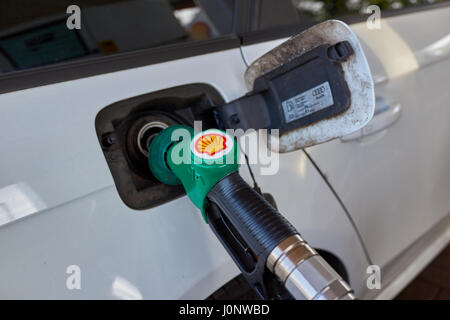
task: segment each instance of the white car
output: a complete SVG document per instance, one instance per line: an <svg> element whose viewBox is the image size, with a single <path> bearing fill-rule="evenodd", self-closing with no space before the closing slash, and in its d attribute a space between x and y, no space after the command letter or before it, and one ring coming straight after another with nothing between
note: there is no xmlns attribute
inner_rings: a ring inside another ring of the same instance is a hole
<svg viewBox="0 0 450 320"><path fill-rule="evenodd" d="M67 32L68 18L66 7L74 1L58 1L53 11L38 13L27 21L13 18L0 24L0 299L203 299L209 297L246 297L248 288L239 276L239 270L187 197L169 197L147 210L133 210L120 197L97 136L95 121L100 110L119 102L118 113L137 101L145 105L158 92L165 90L164 110L171 113L169 100L175 106L193 92L202 91L220 101L230 101L245 94L244 71L252 61L325 15L319 1L253 1L260 6L251 6L244 0L235 8L232 1L175 1L137 0L81 9L81 28ZM252 165L256 180L263 191L273 196L280 210L310 244L321 252L331 265L348 280L359 299L393 299L450 241L450 92L447 87L450 82L450 7L445 3L381 11L381 21L356 14L339 18L348 22L361 41L376 85L377 102L375 115L368 125L356 133L300 151L281 154L279 170L275 175L261 175L257 165ZM368 279L377 269L381 270L381 286L371 286ZM22 6L9 5L10 17L18 17ZM247 166L241 166L241 174L250 182ZM221 289L224 285L232 289L226 294ZM72 286L74 274L79 282Z"/></svg>

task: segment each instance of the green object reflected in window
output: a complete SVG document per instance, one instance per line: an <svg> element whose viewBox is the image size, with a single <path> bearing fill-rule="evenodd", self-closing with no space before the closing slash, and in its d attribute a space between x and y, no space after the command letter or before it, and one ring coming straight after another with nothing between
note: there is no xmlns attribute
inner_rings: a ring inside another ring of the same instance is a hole
<svg viewBox="0 0 450 320"><path fill-rule="evenodd" d="M87 55L88 51L83 42L75 30L68 30L65 21L66 20L26 31L0 39L0 48L5 54L14 66L19 69L23 69L40 66Z"/></svg>

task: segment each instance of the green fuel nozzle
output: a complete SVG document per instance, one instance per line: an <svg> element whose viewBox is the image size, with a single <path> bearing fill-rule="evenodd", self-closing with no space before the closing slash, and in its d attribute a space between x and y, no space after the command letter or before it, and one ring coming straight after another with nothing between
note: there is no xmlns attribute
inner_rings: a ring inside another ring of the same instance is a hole
<svg viewBox="0 0 450 320"><path fill-rule="evenodd" d="M201 211L203 218L221 242L256 293L263 299L285 298L306 299L354 299L351 289L341 277L306 242L292 225L270 204L258 193L246 183L238 173L238 164L239 146L234 137L215 128L196 133L191 127L176 125L165 129L154 138L149 149L149 165L152 173L160 182L171 185L182 184L189 198Z"/></svg>
<svg viewBox="0 0 450 320"><path fill-rule="evenodd" d="M150 146L148 159L151 172L160 182L170 185L177 185L182 184L188 196L195 206L200 209L204 220L208 223L205 211L209 204L207 198L208 193L220 180L229 174L238 170L239 146L234 137L220 130L211 129L196 133L191 126L175 125L162 130L153 140Z"/></svg>

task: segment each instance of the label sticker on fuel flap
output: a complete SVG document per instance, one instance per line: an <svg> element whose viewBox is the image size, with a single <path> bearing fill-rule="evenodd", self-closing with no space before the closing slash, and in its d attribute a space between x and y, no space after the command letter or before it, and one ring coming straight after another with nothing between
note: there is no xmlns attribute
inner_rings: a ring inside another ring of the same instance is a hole
<svg viewBox="0 0 450 320"><path fill-rule="evenodd" d="M333 98L330 87L328 81L325 82L306 91L286 100L282 102L282 105L284 112L286 124L287 123L294 121L307 116L317 111L321 110L334 104Z"/></svg>

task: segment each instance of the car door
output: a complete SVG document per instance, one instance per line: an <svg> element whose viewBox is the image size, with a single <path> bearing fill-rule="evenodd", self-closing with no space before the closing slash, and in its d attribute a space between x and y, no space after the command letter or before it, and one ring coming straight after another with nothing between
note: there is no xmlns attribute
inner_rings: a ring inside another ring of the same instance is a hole
<svg viewBox="0 0 450 320"><path fill-rule="evenodd" d="M390 8L382 6L379 29L373 27L373 16L358 14L365 9L356 3L354 8L342 7L338 2L328 8L323 1L299 1L291 2L298 12L298 17L290 20L291 27L283 26L264 30L264 23L259 12L255 19L259 24L259 29L246 35L243 48L244 56L249 64L265 52L284 41L286 37L324 18L338 18L349 23L361 41L371 68L376 87L377 104L374 118L365 128L344 138L308 148L307 151L333 186L353 217L374 264L385 266L431 228L448 215L450 211L449 147L450 129L448 124L450 95L446 89L449 79L449 10L448 3L432 5L416 6L412 3L405 7Z"/></svg>
<svg viewBox="0 0 450 320"><path fill-rule="evenodd" d="M381 19L381 30L369 30L364 22L353 24L353 29L363 42L370 61L376 86L377 105L374 118L368 125L359 132L338 141L311 148L310 152L323 169L353 214L375 263L382 266L387 264L427 231L447 216L450 211L450 179L449 149L450 128L448 124L450 96L446 87L450 79L449 40L450 24L448 18L450 9L447 5L411 12L407 12Z"/></svg>

